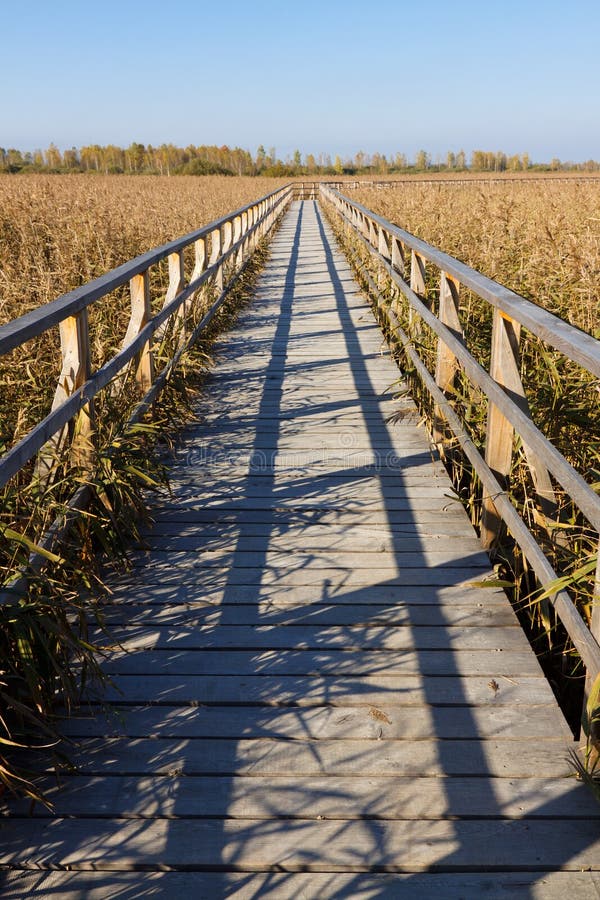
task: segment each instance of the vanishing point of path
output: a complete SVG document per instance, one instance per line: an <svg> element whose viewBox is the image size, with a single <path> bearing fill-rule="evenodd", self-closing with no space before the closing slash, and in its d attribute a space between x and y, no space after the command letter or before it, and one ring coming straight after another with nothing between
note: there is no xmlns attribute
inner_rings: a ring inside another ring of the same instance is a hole
<svg viewBox="0 0 600 900"><path fill-rule="evenodd" d="M327 898L587 898L600 896L600 880L587 869L600 861L600 808L567 773L568 733L548 685L502 591L482 585L493 572L401 385L377 325L315 202L294 202L276 235L253 301L217 349L217 364L198 409L202 417L172 465L172 491L155 510L156 526L134 558L134 573L115 582L107 619L129 652L115 651L105 663L114 680L112 711L71 720L64 728L76 741L76 772L46 782L56 810L17 804L2 825L0 855L5 898Z"/></svg>

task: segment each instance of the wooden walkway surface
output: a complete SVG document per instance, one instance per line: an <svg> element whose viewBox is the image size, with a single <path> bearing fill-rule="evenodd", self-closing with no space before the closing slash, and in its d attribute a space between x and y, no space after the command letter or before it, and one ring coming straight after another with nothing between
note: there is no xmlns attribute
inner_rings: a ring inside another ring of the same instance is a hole
<svg viewBox="0 0 600 900"><path fill-rule="evenodd" d="M56 811L13 804L1 832L2 897L72 898L194 897L529 898L600 897L600 808L567 773L568 732L546 681L503 593L482 585L491 568L407 398L374 319L314 202L294 202L272 244L270 259L250 307L218 348L218 363L199 407L204 420L192 429L172 468L172 494L155 510L156 526L134 559L134 573L116 582L108 618L128 652L114 651L105 662L114 679L113 710L69 721L64 728L77 742L75 772L46 782Z"/></svg>

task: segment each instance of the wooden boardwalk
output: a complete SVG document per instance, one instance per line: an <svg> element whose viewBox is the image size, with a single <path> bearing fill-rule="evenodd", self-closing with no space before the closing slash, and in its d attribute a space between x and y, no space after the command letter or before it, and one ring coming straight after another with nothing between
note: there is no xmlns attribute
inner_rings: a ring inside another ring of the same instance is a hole
<svg viewBox="0 0 600 900"><path fill-rule="evenodd" d="M192 897L531 898L600 897L600 810L589 794L566 775L569 734L548 685L502 591L482 585L491 569L407 398L374 319L314 202L294 202L272 244L271 256L250 307L218 348L218 362L198 411L204 416L173 463L171 495L155 510L156 524L131 576L116 581L108 618L127 651L110 653L105 666L113 677L112 710L66 722L65 731L77 740L75 772L45 782L56 805L55 812L14 804L1 833L2 897Z"/></svg>

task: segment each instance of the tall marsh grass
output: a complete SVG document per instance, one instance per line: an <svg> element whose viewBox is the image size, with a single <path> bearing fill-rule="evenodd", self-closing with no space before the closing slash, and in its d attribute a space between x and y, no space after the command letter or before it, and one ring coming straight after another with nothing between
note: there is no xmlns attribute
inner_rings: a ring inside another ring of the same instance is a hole
<svg viewBox="0 0 600 900"><path fill-rule="evenodd" d="M90 680L102 678L94 648L88 641L89 624L102 623L100 607L92 599L98 588L97 553L124 554L128 537L136 535L137 523L145 514L144 491L165 482L155 450L186 416L186 386L175 373L154 412L154 419L129 429L124 439L123 428L137 398L132 372L113 390L104 390L95 401L96 412L94 465L91 470L59 455L52 461L52 477L46 482L33 478L34 464L29 464L0 491L0 590L6 598L13 591L13 603L0 605L0 785L37 796L20 763L23 748L52 747L58 740L53 711L58 697L67 708L76 704ZM131 258L212 221L280 186L281 180L212 177L195 178L40 176L0 177L0 325L100 275ZM58 328L0 358L0 454L10 448L49 412L61 365ZM105 363L122 344L130 314L128 290L123 288L98 301L89 312L93 369ZM32 567L32 552L38 552L40 538L65 510L65 505L80 486L88 485L92 502L65 543L47 553L52 567ZM151 288L153 310L161 307L168 282L167 262L152 269ZM228 322L252 272L252 266L231 300L211 324L213 331ZM186 361L193 373L201 373L209 362L205 352L198 352ZM158 370L163 366L172 349L168 335L156 352ZM193 313L197 319L212 294L205 290Z"/></svg>
<svg viewBox="0 0 600 900"><path fill-rule="evenodd" d="M535 181L514 183L429 184L413 183L382 189L363 187L352 191L352 199L600 339L600 183ZM597 379L524 330L521 341L521 376L534 422L589 483L600 491L600 386ZM509 487L512 499L574 598L586 622L591 619L598 538L556 484L558 508L554 525L549 530L539 506L521 442L516 438ZM584 673L577 654L536 585L526 561L507 535L493 551L503 580L511 584L515 604L575 731L579 726ZM492 314L490 305L461 287L460 311L467 347L483 366L489 367ZM479 392L460 374L452 403L467 425L474 443L483 450L486 441L487 405ZM481 511L481 485L448 434L445 455L456 486L477 526ZM435 372L436 338L426 325L416 331L406 303L401 308L404 329L410 333L430 371ZM434 410L408 360L400 358L425 413L433 420ZM438 276L431 272L427 280L427 298L437 310ZM363 252L354 246L362 265L370 265Z"/></svg>

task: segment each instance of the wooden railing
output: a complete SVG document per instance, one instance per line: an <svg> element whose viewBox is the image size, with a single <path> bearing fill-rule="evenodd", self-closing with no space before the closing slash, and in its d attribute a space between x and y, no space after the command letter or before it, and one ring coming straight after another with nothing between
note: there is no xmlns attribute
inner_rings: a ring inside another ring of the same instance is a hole
<svg viewBox="0 0 600 900"><path fill-rule="evenodd" d="M51 410L40 422L0 458L0 487L4 486L37 455L34 477L43 482L50 478L57 455L75 454L80 465L82 452L93 458L95 434L93 399L105 388L117 393L131 367L135 367L137 404L128 419L129 424L138 422L157 396L184 352L191 347L212 319L261 238L267 234L292 198L292 187L288 185L198 230L138 257L49 303L0 327L0 357L54 328L60 328L62 363ZM128 284L132 309L120 351L96 370L92 371L88 316L89 309L112 292ZM161 310L153 314L151 308L151 269L167 259L169 279ZM154 349L168 328L174 338L172 355L157 375ZM199 322L193 306L202 288L211 289L211 304L201 309ZM76 420L78 440L68 447L68 429ZM186 273L186 248L193 248L192 272ZM73 508L80 509L85 500L81 493L72 502Z"/></svg>
<svg viewBox="0 0 600 900"><path fill-rule="evenodd" d="M481 523L481 541L487 549L497 538L503 522L530 564L543 588L551 587L559 576L510 498L508 488L515 434L520 436L541 508L550 516L555 503L553 480L560 485L597 535L600 530L600 497L533 423L519 372L519 340L522 327L600 380L600 342L538 306L396 226L326 184L320 184L320 198L328 210L342 222L348 236L366 248L379 269L376 278L366 275L380 308L435 404L434 437L441 438L442 423L435 424L436 416L445 420L484 487ZM587 668L588 677L596 678L600 672L600 599L597 582L590 631L566 590L557 590L550 596L556 611ZM490 372L477 361L466 346L459 312L459 292L462 285L493 308ZM481 454L449 399L459 368L487 400L488 410L485 453ZM407 300L412 316L425 323L436 336L437 360L433 374L424 363L411 336L400 326L398 301L399 293ZM433 276L438 281L437 316L426 299L426 279Z"/></svg>
<svg viewBox="0 0 600 900"><path fill-rule="evenodd" d="M318 200L320 183L340 191L349 191L367 188L381 189L398 188L409 185L429 185L446 187L476 185L481 186L531 183L532 182L545 183L600 183L600 176L577 174L569 176L554 174L535 175L523 173L522 175L473 173L466 176L455 175L443 172L437 177L428 177L422 173L406 176L397 176L391 175L386 178L377 179L360 177L360 179L347 176L338 180L328 178L321 181L293 181L294 200Z"/></svg>

